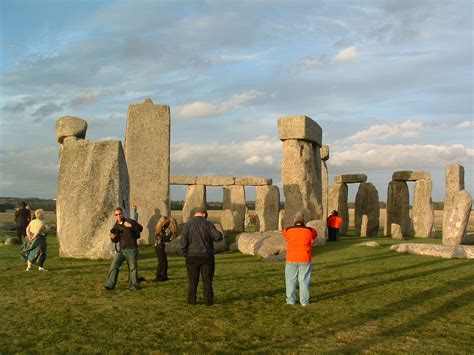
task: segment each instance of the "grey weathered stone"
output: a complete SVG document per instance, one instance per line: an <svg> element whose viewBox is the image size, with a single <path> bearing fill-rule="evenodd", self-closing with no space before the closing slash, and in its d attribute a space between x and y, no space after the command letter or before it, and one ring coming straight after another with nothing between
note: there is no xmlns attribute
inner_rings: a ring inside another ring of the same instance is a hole
<svg viewBox="0 0 474 355"><path fill-rule="evenodd" d="M244 186L236 185L229 186L223 186L223 210L230 210L233 212L234 220L234 230L239 232L245 230L245 208L246 201L245 194L245 190Z"/></svg>
<svg viewBox="0 0 474 355"><path fill-rule="evenodd" d="M405 238L411 235L411 223L409 213L409 195L407 183L403 181L390 181L388 187L387 196L386 215L384 231L384 235L388 236L392 235L391 227L392 223L399 224L401 233Z"/></svg>
<svg viewBox="0 0 474 355"><path fill-rule="evenodd" d="M356 235L363 236L376 236L379 228L379 221L380 213L378 192L375 186L371 183L360 183L357 194L356 193L355 203L354 220ZM362 234L362 219L364 215L367 216L366 230Z"/></svg>
<svg viewBox="0 0 474 355"><path fill-rule="evenodd" d="M202 207L205 208L206 204L206 187L203 185L188 185L186 193L185 200L182 212L182 222L185 223L192 217L193 210L198 207Z"/></svg>
<svg viewBox="0 0 474 355"><path fill-rule="evenodd" d="M402 239L405 237L403 233L400 225L396 223L392 223L391 226L391 237L394 239Z"/></svg>
<svg viewBox="0 0 474 355"><path fill-rule="evenodd" d="M434 237L433 233L432 233L434 221L434 211L431 197L432 191L432 180L420 179L416 181L414 191L413 207L411 212L411 216L413 224L413 228L414 236L424 238Z"/></svg>
<svg viewBox="0 0 474 355"><path fill-rule="evenodd" d="M402 243L400 244L395 244L390 247L390 249L399 252L406 252L412 254L424 255L433 256L451 259L453 258L466 259L474 259L474 246L458 245L449 246L445 245L432 244L410 243Z"/></svg>
<svg viewBox="0 0 474 355"><path fill-rule="evenodd" d="M330 213L335 210L338 211L339 216L343 218L342 226L339 229L339 235L343 236L347 233L349 222L349 213L347 201L348 199L348 188L347 184L343 183L341 184L336 184L328 186L328 212Z"/></svg>
<svg viewBox="0 0 474 355"><path fill-rule="evenodd" d="M170 109L168 105L154 105L151 99L146 99L140 104L133 104L129 105L125 142L125 153L130 180L130 201L138 206L140 222L145 228L139 243L149 244L155 240L154 229L160 215L170 215L169 185L170 181Z"/></svg>
<svg viewBox="0 0 474 355"><path fill-rule="evenodd" d="M445 195L448 196L452 195L459 191L464 190L465 187L464 178L465 171L463 166L458 164L453 164L445 166L445 175L446 179L445 186Z"/></svg>
<svg viewBox="0 0 474 355"><path fill-rule="evenodd" d="M463 237L462 242L463 245L474 245L474 233L465 233L467 234Z"/></svg>
<svg viewBox="0 0 474 355"><path fill-rule="evenodd" d="M313 221L308 221L306 224L306 226L314 228L317 232L318 234L318 238L320 238L326 240L327 234L327 229L326 220L311 220Z"/></svg>
<svg viewBox="0 0 474 355"><path fill-rule="evenodd" d="M57 120L56 125L56 136L58 143L62 144L66 138L71 137L76 137L72 141L79 139L85 139L86 135L87 128L88 126L86 121L80 118L75 117L71 116L63 116Z"/></svg>
<svg viewBox="0 0 474 355"><path fill-rule="evenodd" d="M367 181L367 175L365 174L343 174L345 175L340 175L334 176L334 182L338 184L345 183L363 183Z"/></svg>
<svg viewBox="0 0 474 355"><path fill-rule="evenodd" d="M330 156L330 154L329 145L322 145L320 149L321 160L325 161L329 160Z"/></svg>
<svg viewBox="0 0 474 355"><path fill-rule="evenodd" d="M327 218L329 214L328 211L328 197L329 179L327 166L326 161L322 160L321 163L321 171L322 193L322 214L323 218Z"/></svg>
<svg viewBox="0 0 474 355"><path fill-rule="evenodd" d="M170 185L195 185L197 181L197 177L195 176L171 176L170 179Z"/></svg>
<svg viewBox="0 0 474 355"><path fill-rule="evenodd" d="M307 220L322 219L322 196L321 175L317 173L321 166L319 154L319 149L313 149L312 143L290 139L283 142L283 151L281 172L285 202L284 226L292 225L292 220L296 212L301 211L303 212ZM318 168L314 167L317 160Z"/></svg>
<svg viewBox="0 0 474 355"><path fill-rule="evenodd" d="M217 176L198 176L196 182L196 184L204 185L209 186L221 186L234 185L235 181L235 177Z"/></svg>
<svg viewBox="0 0 474 355"><path fill-rule="evenodd" d="M254 186L257 186L272 185L272 180L271 178L257 177L251 176L248 176L244 177L235 177L234 185Z"/></svg>
<svg viewBox="0 0 474 355"><path fill-rule="evenodd" d="M276 231L267 238L262 239L258 241L255 245L255 253L260 256L264 258L269 258L269 257L281 254L286 250L286 243L285 239L280 232Z"/></svg>
<svg viewBox="0 0 474 355"><path fill-rule="evenodd" d="M470 213L472 206L472 197L466 190L462 190L455 193L451 196L445 199L444 209L442 239L444 245L460 245L466 234L466 229L469 219Z"/></svg>
<svg viewBox="0 0 474 355"><path fill-rule="evenodd" d="M279 211L278 218L278 230L282 231L281 230L285 227L283 225L284 221L285 213L284 209L283 209Z"/></svg>
<svg viewBox="0 0 474 355"><path fill-rule="evenodd" d="M59 254L63 257L99 259L111 257L114 249L109 236L110 229L114 222L114 208L118 206L123 208L126 215L129 210L129 184L128 173L121 141L94 141L79 140L75 142L63 145L60 160L59 177L56 207L57 213L57 236L59 244Z"/></svg>
<svg viewBox="0 0 474 355"><path fill-rule="evenodd" d="M235 222L236 220L237 211L233 211L229 209L226 209L222 211L220 220L222 227L225 231L234 231L236 228Z"/></svg>
<svg viewBox="0 0 474 355"><path fill-rule="evenodd" d="M290 140L301 140L316 144L321 148L322 142L322 130L320 126L312 119L306 116L286 116L288 117L283 117L278 120L279 137L281 141Z"/></svg>
<svg viewBox="0 0 474 355"><path fill-rule="evenodd" d="M360 237L367 237L368 235L368 224L369 222L368 215L364 214L362 217L360 229L360 234L359 232Z"/></svg>
<svg viewBox="0 0 474 355"><path fill-rule="evenodd" d="M364 246L376 248L381 247L380 244L375 241L370 241L368 242L367 242L356 244L358 246Z"/></svg>
<svg viewBox="0 0 474 355"><path fill-rule="evenodd" d="M255 247L258 242L269 237L273 232L262 232L264 233L257 232L254 233L241 233L236 236L236 241L239 251L243 254L256 255Z"/></svg>
<svg viewBox="0 0 474 355"><path fill-rule="evenodd" d="M280 205L280 196L278 187L273 185L269 186L256 186L256 193L255 210L258 216L259 226L259 231L262 232L278 229L278 220Z"/></svg>
<svg viewBox="0 0 474 355"><path fill-rule="evenodd" d="M218 231L220 231L222 234L223 238L221 241L215 242L213 244L214 250L214 254L221 253L226 251L229 249L227 244L226 241L226 237L225 239L226 234L224 230L220 224L216 223L214 225Z"/></svg>
<svg viewBox="0 0 474 355"><path fill-rule="evenodd" d="M426 180L431 180L431 176L429 172L425 171L397 171L392 174L392 180L395 181L415 181L423 179Z"/></svg>

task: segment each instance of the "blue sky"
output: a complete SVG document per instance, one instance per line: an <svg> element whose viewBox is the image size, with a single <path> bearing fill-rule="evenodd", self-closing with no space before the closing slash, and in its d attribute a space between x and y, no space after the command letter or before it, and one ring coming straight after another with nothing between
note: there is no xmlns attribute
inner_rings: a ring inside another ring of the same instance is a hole
<svg viewBox="0 0 474 355"><path fill-rule="evenodd" d="M365 173L378 189L381 199L385 201L387 185L393 172L399 170L429 170L434 180L433 200L444 200L444 165L458 162L466 168L466 189L473 192L473 2L468 1L167 1L1 0L0 5L1 46L0 67L0 196L55 198L59 146L55 140L55 122L60 116L69 115L85 118L89 124L87 139L123 139L128 105L149 97L156 103L170 105L172 110L171 175L215 175L238 176L254 175L270 177L280 186L281 143L278 139L277 119L287 115L307 115L319 123L324 130L323 143L330 145L331 157L328 161L330 176L347 173ZM178 188L172 191L172 199L183 199L184 191ZM211 189L209 199L219 199L223 195L216 189ZM349 187L352 200L357 187Z"/></svg>

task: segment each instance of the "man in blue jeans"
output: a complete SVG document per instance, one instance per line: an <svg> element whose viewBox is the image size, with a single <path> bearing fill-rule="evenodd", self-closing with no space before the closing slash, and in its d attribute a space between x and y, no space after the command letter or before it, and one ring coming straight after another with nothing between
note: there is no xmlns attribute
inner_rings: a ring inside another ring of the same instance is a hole
<svg viewBox="0 0 474 355"><path fill-rule="evenodd" d="M143 228L139 223L131 219L125 219L124 217L122 208L117 207L114 212L115 221L116 221L110 232L111 239L115 244L116 252L110 268L108 278L104 286L106 290L113 290L117 282L120 268L123 262L127 261L129 272L129 279L128 281L130 290L139 290L138 267L138 248L137 241L140 237L140 232L142 232Z"/></svg>

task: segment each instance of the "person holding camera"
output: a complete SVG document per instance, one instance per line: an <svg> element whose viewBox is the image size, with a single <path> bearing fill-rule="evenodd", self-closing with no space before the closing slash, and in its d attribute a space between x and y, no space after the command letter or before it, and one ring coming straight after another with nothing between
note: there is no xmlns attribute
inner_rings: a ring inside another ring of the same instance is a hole
<svg viewBox="0 0 474 355"><path fill-rule="evenodd" d="M117 282L120 268L123 262L127 261L129 272L129 279L128 281L130 290L139 290L138 265L138 250L137 239L139 239L143 228L139 223L131 219L124 218L123 209L119 207L114 210L115 223L110 232L110 238L115 244L116 251L109 271L108 278L104 286L106 290L113 290Z"/></svg>
<svg viewBox="0 0 474 355"><path fill-rule="evenodd" d="M196 208L194 211L194 218L189 221L183 228L181 235L181 253L186 259L186 265L188 276L188 304L196 305L196 293L199 280L199 275L201 272L202 278L205 302L207 306L211 306L214 301L214 297L212 285L215 267L214 250L213 242L219 241L223 239L222 233L216 229L213 223L207 221L207 212L205 208Z"/></svg>
<svg viewBox="0 0 474 355"><path fill-rule="evenodd" d="M158 262L155 281L160 282L168 281L169 280L167 272L168 272L168 262L166 253L165 248L165 243L170 242L172 236L176 239L176 230L175 225L168 216L161 216L155 228L155 251L157 256Z"/></svg>

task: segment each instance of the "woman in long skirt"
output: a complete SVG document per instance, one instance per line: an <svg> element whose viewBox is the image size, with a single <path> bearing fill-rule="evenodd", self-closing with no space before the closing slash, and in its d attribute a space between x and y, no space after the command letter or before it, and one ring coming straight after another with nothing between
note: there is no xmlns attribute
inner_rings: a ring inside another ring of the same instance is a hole
<svg viewBox="0 0 474 355"><path fill-rule="evenodd" d="M37 265L39 271L48 271L44 268L44 264L46 257L47 250L46 231L46 225L44 221L44 211L41 209L37 209L34 214L36 218L30 222L26 229L26 235L21 254L23 259L27 262L27 266L26 271L31 271L33 263Z"/></svg>

